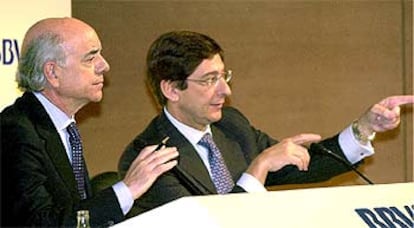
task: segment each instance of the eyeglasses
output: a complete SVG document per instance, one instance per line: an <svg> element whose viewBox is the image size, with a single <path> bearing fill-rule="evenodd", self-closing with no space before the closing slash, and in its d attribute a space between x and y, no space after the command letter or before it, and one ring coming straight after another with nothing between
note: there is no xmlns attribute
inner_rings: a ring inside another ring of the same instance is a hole
<svg viewBox="0 0 414 228"><path fill-rule="evenodd" d="M186 81L190 81L195 82L201 85L209 87L214 86L212 85L217 86L220 79L223 77L226 83L230 82L230 81L232 77L232 71L230 70L228 70L223 72L217 73L209 73L202 76L204 77L208 77L205 79L191 79L187 78Z"/></svg>

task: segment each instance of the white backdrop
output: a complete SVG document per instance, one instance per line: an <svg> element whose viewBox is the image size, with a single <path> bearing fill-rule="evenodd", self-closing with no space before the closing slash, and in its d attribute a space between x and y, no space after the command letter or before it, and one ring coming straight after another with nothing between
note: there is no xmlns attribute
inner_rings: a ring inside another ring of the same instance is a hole
<svg viewBox="0 0 414 228"><path fill-rule="evenodd" d="M25 33L28 28L37 21L43 18L50 17L54 17L71 16L71 0L38 0L34 1L30 0L2 0L0 4L0 111L13 102L21 93L17 88L15 81L15 74L17 67L17 62L20 51L21 44Z"/></svg>

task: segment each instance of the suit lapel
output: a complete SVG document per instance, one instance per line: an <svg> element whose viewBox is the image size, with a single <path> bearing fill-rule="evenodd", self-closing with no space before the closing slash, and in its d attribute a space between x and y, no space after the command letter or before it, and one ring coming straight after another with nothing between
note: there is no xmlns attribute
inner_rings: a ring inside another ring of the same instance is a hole
<svg viewBox="0 0 414 228"><path fill-rule="evenodd" d="M216 193L215 187L203 162L196 151L191 144L172 124L168 119L163 112L160 116L158 127L159 132L165 132L166 136L170 137L169 141L167 142L167 146L176 146L180 154L179 163L179 168L188 173L191 177L205 188L212 193Z"/></svg>
<svg viewBox="0 0 414 228"><path fill-rule="evenodd" d="M41 126L38 129L39 134L43 138L45 147L47 152L60 175L63 181L70 190L72 194L78 196L77 189L74 187L77 186L70 162L66 154L66 152L59 136L53 132L53 133L48 129Z"/></svg>
<svg viewBox="0 0 414 228"><path fill-rule="evenodd" d="M23 97L27 101L26 106L30 115L34 120L33 122L38 124L35 125L39 135L43 140L44 145L45 149L56 168L62 179L62 183L63 181L74 197L79 197L76 186L77 186L70 162L67 156L66 151L60 137L53 124L53 123L44 108L32 93L25 93Z"/></svg>

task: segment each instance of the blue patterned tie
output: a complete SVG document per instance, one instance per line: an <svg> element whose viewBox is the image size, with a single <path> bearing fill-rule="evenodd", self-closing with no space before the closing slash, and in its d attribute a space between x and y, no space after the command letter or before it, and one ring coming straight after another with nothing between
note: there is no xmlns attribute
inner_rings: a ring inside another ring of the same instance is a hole
<svg viewBox="0 0 414 228"><path fill-rule="evenodd" d="M74 175L77 182L78 191L81 199L85 199L87 198L85 186L85 169L83 159L83 153L82 144L79 132L77 128L75 123L72 122L67 128L67 130L69 134L69 140L71 145L72 155L72 166Z"/></svg>
<svg viewBox="0 0 414 228"><path fill-rule="evenodd" d="M209 150L208 158L209 160L211 170L213 182L215 186L218 193L223 194L227 193L231 191L234 185L231 175L225 164L225 162L218 148L214 142L211 135L207 132L198 143L199 144L205 147Z"/></svg>

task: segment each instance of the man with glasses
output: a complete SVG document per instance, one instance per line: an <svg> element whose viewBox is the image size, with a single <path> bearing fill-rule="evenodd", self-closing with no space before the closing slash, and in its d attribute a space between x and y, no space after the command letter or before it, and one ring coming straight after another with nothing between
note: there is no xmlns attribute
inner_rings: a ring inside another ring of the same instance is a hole
<svg viewBox="0 0 414 228"><path fill-rule="evenodd" d="M222 49L213 39L203 34L186 31L174 31L162 35L151 45L147 57L147 80L162 110L142 133L137 136L126 149L120 160L119 170L122 177L141 149L148 144L154 144L169 136L166 145L177 147L180 153L179 164L171 170L162 175L146 193L136 201L134 210L130 215L138 214L184 196L244 192L255 192L266 191L265 186L284 184L319 182L350 170L331 157L321 153L317 153L320 147L313 147L309 149L304 145L316 142L352 164L358 164L365 157L372 155L374 151L370 142L374 137L376 132L383 132L397 127L400 121L399 106L406 103L413 103L414 96L402 96L388 97L372 107L350 126L335 136L321 141L321 136L316 134L300 134L278 141L250 125L249 120L236 109L225 105L227 97L231 95L231 89L228 83L232 77L232 72L225 67Z"/></svg>

